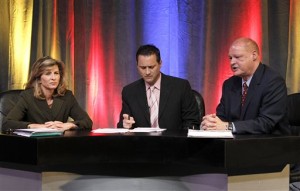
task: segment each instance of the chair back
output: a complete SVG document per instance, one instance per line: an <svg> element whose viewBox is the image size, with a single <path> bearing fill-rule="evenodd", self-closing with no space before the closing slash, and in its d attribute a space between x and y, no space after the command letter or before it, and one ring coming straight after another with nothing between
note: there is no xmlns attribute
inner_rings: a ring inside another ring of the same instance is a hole
<svg viewBox="0 0 300 191"><path fill-rule="evenodd" d="M293 134L300 135L300 93L296 93L288 95L287 103L288 111L288 118L292 133Z"/></svg>
<svg viewBox="0 0 300 191"><path fill-rule="evenodd" d="M0 133L2 130L2 123L3 119L15 105L19 99L19 94L24 90L18 89L14 90L10 90L6 91L0 93Z"/></svg>
<svg viewBox="0 0 300 191"><path fill-rule="evenodd" d="M195 97L198 107L199 111L200 121L201 123L203 116L204 118L205 112L205 105L204 100L201 94L195 90L192 90L193 93Z"/></svg>
<svg viewBox="0 0 300 191"><path fill-rule="evenodd" d="M296 93L288 95L288 117L290 125L296 126L300 126L300 93Z"/></svg>

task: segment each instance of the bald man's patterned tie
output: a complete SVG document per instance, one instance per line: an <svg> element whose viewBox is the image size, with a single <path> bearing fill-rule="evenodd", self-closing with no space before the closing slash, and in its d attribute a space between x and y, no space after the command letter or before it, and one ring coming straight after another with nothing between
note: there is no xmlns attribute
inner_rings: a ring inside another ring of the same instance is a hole
<svg viewBox="0 0 300 191"><path fill-rule="evenodd" d="M247 94L248 87L246 82L244 82L243 85L242 95L241 106L243 107L244 106Z"/></svg>

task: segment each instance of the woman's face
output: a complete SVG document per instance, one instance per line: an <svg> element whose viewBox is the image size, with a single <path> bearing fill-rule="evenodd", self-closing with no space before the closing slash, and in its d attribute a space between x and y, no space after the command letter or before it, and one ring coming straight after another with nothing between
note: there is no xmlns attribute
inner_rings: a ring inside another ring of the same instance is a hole
<svg viewBox="0 0 300 191"><path fill-rule="evenodd" d="M46 67L45 70L41 76L39 83L41 84L41 87L43 91L53 91L58 87L60 80L60 74L59 69L57 65L53 65L53 66Z"/></svg>

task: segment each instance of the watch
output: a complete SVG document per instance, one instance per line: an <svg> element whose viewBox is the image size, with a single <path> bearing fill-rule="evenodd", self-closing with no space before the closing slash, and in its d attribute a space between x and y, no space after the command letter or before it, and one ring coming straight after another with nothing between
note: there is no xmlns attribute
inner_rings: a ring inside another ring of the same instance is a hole
<svg viewBox="0 0 300 191"><path fill-rule="evenodd" d="M228 130L232 131L233 129L233 123L232 122L228 122L228 126L227 130Z"/></svg>

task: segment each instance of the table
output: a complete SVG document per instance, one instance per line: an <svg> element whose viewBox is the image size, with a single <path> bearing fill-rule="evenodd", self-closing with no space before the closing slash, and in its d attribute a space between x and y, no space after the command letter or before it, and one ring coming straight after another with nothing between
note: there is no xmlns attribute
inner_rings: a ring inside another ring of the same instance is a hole
<svg viewBox="0 0 300 191"><path fill-rule="evenodd" d="M246 175L266 173L279 173L285 168L283 180L286 182L288 171L286 165L299 162L300 158L300 137L296 136L256 135L239 135L232 139L192 138L187 136L187 130L168 130L163 132L145 133L101 134L94 134L88 131L66 131L64 136L31 138L12 135L0 134L0 145L1 149L0 164L4 176L10 173L27 173L39 182L43 182L41 174L46 172L50 174L59 172L79 175L105 177L125 177L135 184L135 180L149 181L149 177L172 177L172 184L183 177L188 177L187 183L205 174L213 175L203 179L206 185L211 180L220 180L220 185L231 180L235 182L234 178ZM193 190L193 186L198 187L194 181L192 185L178 185L181 190ZM43 186L39 184L34 188L42 190ZM225 190L234 190L228 186ZM221 185L219 190L225 189Z"/></svg>

